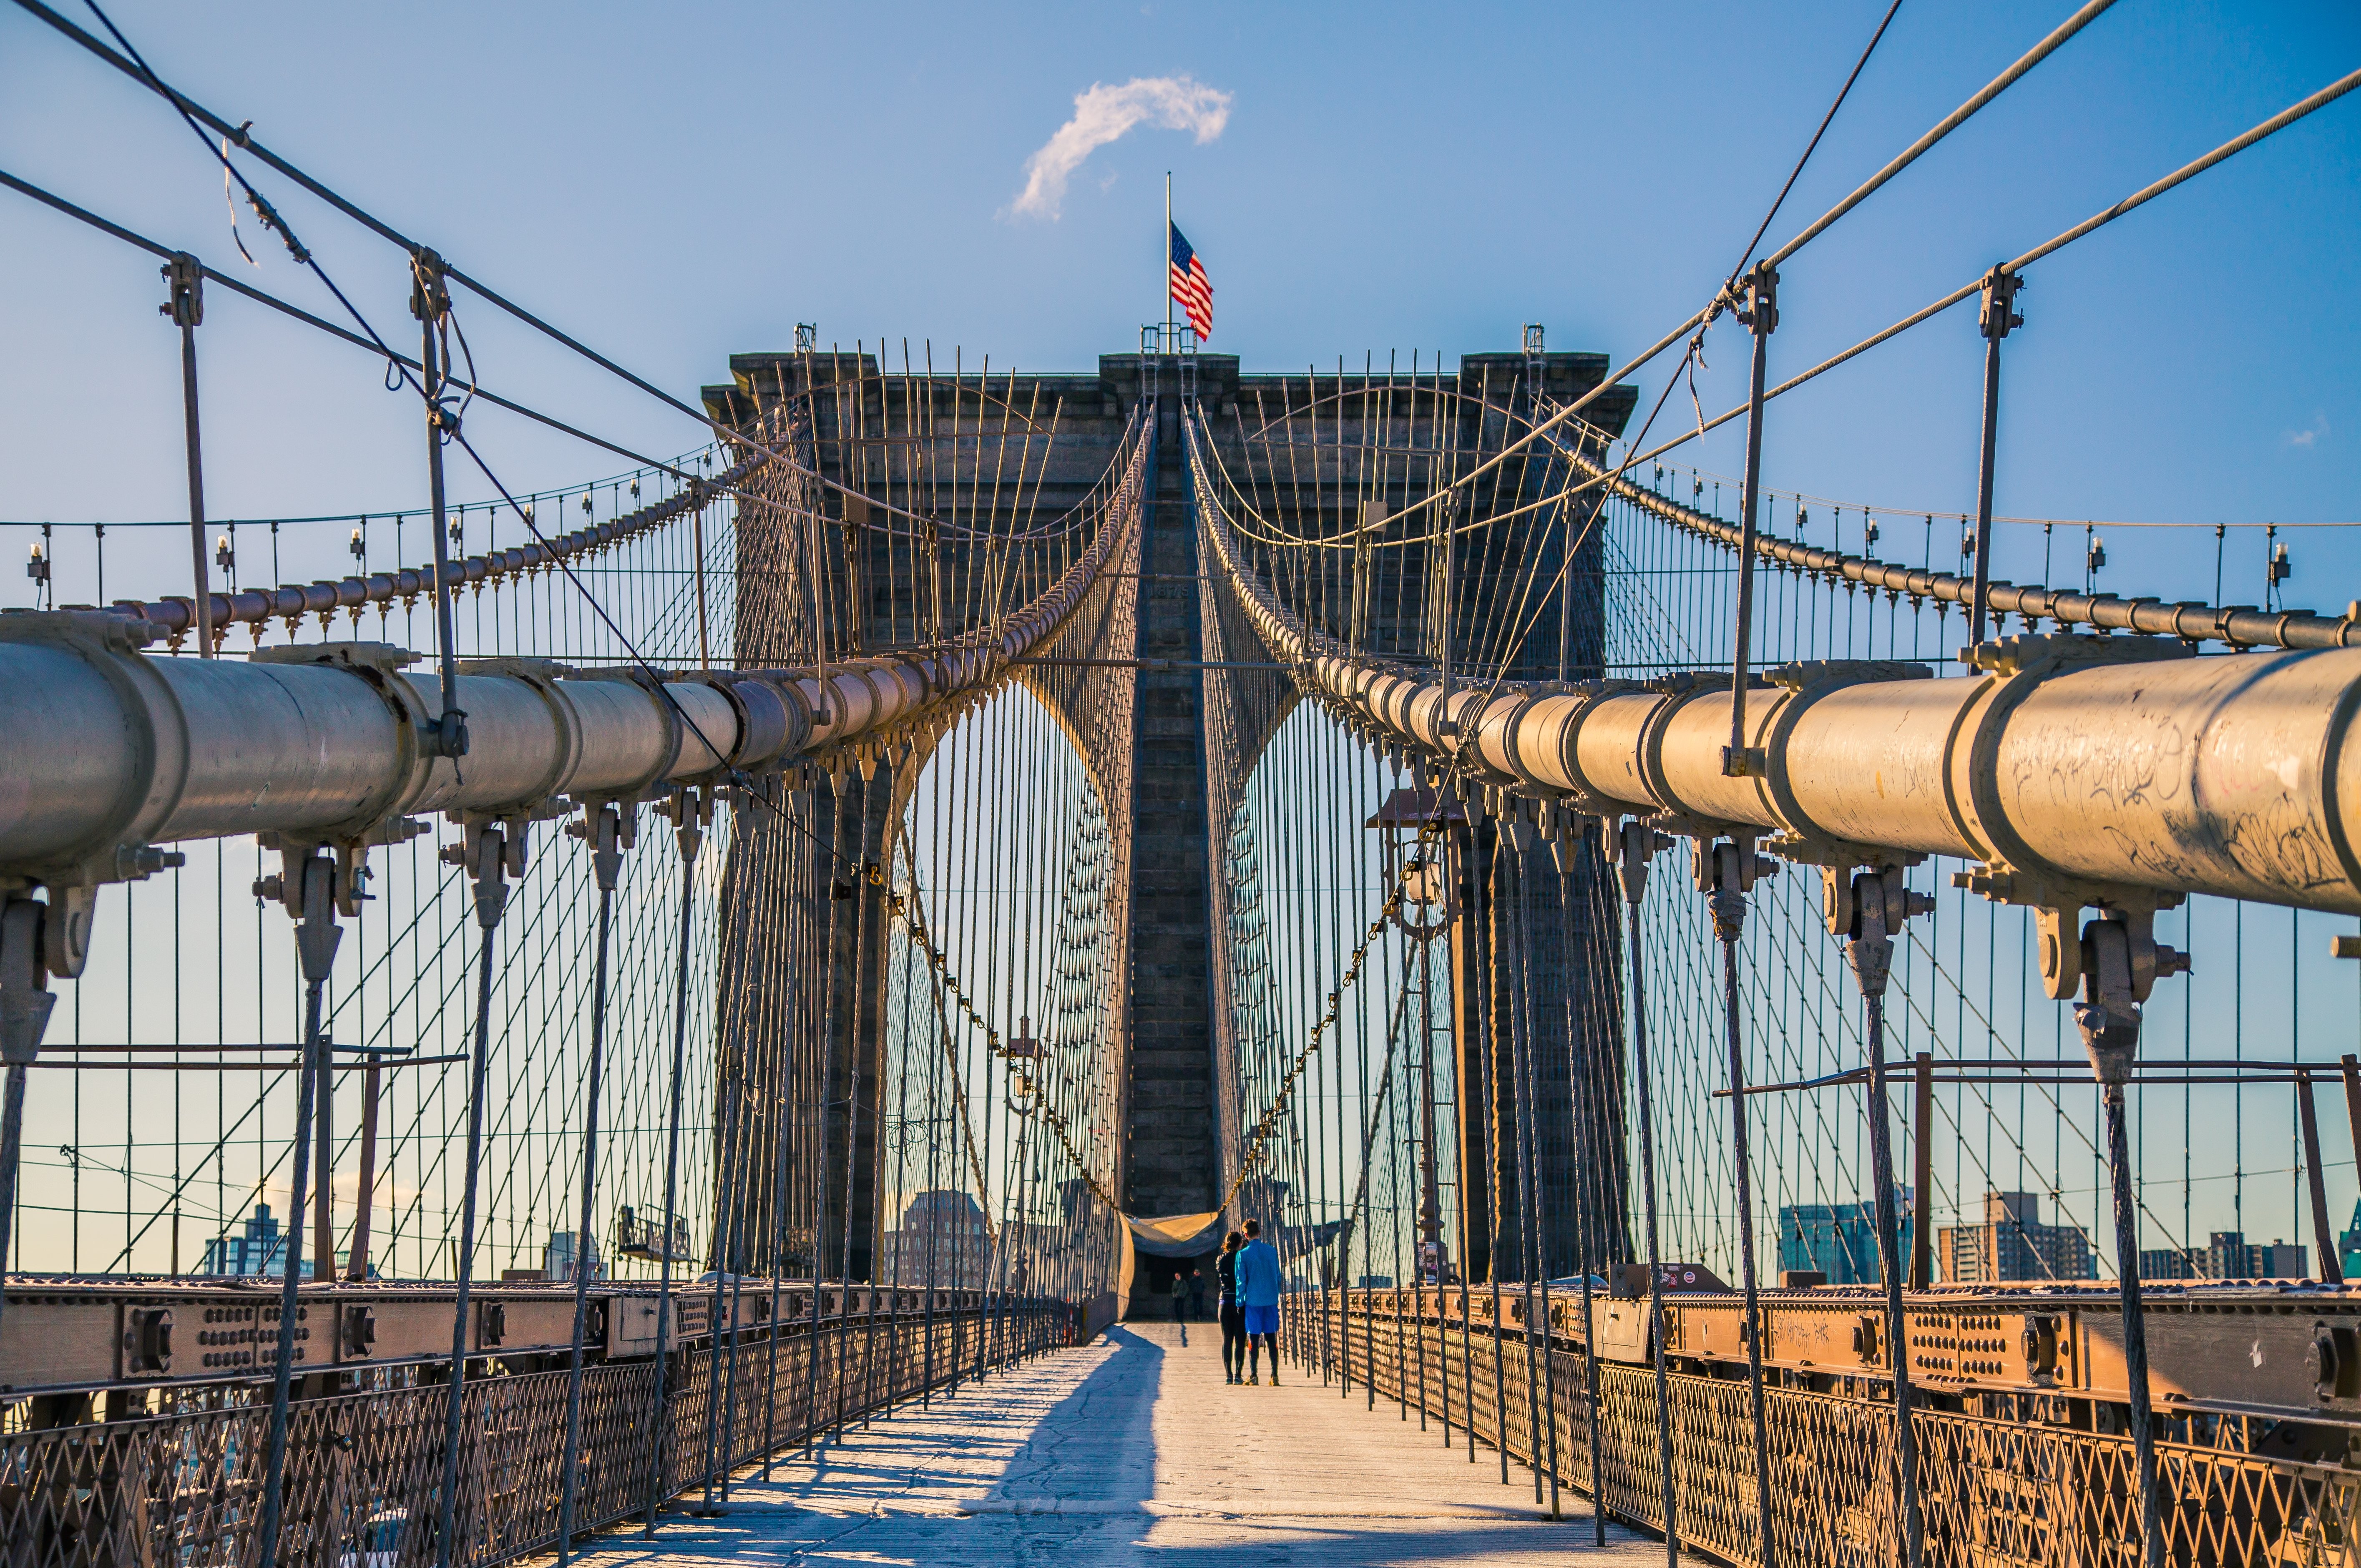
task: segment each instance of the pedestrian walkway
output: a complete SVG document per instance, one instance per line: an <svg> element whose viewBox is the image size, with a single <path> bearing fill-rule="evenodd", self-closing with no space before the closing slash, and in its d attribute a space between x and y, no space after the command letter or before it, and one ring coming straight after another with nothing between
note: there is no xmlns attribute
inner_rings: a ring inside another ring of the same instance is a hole
<svg viewBox="0 0 2361 1568"><path fill-rule="evenodd" d="M1562 1522L1533 1505L1531 1473L1514 1464L1503 1487L1496 1453L1480 1446L1471 1466L1463 1449L1383 1401L1373 1413L1358 1387L1348 1399L1289 1368L1279 1387L1224 1385L1217 1327L1160 1323L1119 1326L1087 1349L1052 1353L923 1409L914 1406L819 1450L811 1462L778 1463L768 1484L753 1478L733 1485L726 1518L667 1517L654 1543L620 1532L599 1537L578 1558L594 1568L925 1564L934 1568L1039 1563L1062 1568L1144 1562L1326 1564L1563 1564L1570 1552L1593 1562L1661 1562L1664 1547L1615 1528L1598 1550L1584 1499L1564 1492Z"/></svg>

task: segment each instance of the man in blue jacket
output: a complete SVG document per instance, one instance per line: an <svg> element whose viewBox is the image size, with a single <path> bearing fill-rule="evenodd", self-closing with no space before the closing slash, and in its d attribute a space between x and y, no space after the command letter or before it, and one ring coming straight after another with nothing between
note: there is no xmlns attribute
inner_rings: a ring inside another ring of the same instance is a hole
<svg viewBox="0 0 2361 1568"><path fill-rule="evenodd" d="M1260 1239L1259 1221L1247 1219L1243 1227L1247 1240L1238 1255L1235 1266L1238 1298L1247 1341L1248 1385L1259 1384L1257 1365L1260 1348L1268 1343L1272 1365L1271 1386L1278 1386L1278 1307L1282 1280L1281 1264L1273 1246Z"/></svg>

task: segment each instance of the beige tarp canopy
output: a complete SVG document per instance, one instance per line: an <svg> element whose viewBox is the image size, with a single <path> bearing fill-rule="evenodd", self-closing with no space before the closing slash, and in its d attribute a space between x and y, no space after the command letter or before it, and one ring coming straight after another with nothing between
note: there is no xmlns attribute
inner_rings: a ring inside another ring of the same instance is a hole
<svg viewBox="0 0 2361 1568"><path fill-rule="evenodd" d="M1218 1247L1223 1227L1223 1214L1219 1211L1202 1213L1153 1218L1125 1215L1125 1248L1117 1295L1119 1300L1127 1300L1131 1295L1136 1258L1139 1254L1167 1257L1196 1256Z"/></svg>

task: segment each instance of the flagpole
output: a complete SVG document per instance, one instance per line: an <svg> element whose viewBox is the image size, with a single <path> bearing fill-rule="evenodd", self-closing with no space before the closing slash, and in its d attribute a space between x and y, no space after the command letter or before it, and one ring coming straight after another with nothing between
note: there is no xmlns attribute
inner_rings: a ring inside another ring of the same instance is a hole
<svg viewBox="0 0 2361 1568"><path fill-rule="evenodd" d="M1167 320L1164 337L1159 345L1159 353L1170 352L1174 332L1173 301L1170 283L1170 274L1172 242L1171 175L1168 170L1166 183L1166 210L1167 234L1164 247L1164 278L1167 301Z"/></svg>

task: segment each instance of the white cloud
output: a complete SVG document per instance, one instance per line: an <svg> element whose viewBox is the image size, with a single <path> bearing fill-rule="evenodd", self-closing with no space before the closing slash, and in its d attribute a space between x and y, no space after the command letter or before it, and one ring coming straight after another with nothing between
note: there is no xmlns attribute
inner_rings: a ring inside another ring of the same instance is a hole
<svg viewBox="0 0 2361 1568"><path fill-rule="evenodd" d="M1057 219L1070 178L1094 149L1117 140L1140 125L1193 132L1199 145L1216 139L1224 128L1233 95L1182 76L1136 79L1115 87L1096 82L1074 98L1074 115L1026 162L1027 184L1011 205L1016 214Z"/></svg>
<svg viewBox="0 0 2361 1568"><path fill-rule="evenodd" d="M2286 433L2285 441L2289 446L2309 449L2315 446L2319 439L2329 433L2329 425L2324 411L2317 412L2312 427L2301 431Z"/></svg>

